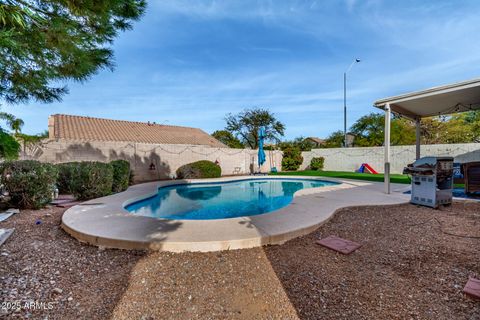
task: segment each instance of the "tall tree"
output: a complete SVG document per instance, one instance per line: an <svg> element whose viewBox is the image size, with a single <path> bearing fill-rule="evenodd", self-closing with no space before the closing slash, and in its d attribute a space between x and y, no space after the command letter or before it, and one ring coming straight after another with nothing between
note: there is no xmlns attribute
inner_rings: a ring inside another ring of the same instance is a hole
<svg viewBox="0 0 480 320"><path fill-rule="evenodd" d="M280 142L280 137L284 135L285 125L276 119L275 115L266 109L260 108L256 108L252 109L247 109L235 115L233 114L228 114L225 119L227 123L226 130L230 132L237 137L246 145L253 149L258 148L258 130L261 126L265 127L266 140L277 142Z"/></svg>
<svg viewBox="0 0 480 320"><path fill-rule="evenodd" d="M445 116L440 116L425 118L421 120L421 143L426 144L440 144L461 143L480 142L480 111L471 111L463 113ZM359 118L351 128L351 132L355 135L354 145L362 147L375 146L379 146L383 145L384 139L384 114L372 113ZM391 145L408 145L415 144L416 136L414 123L411 121L402 117L394 116L391 123ZM343 132L338 131L331 134L326 140L325 147L341 147L341 144Z"/></svg>
<svg viewBox="0 0 480 320"><path fill-rule="evenodd" d="M362 147L379 146L383 145L384 141L384 126L385 122L384 115L379 113L373 113L366 115L357 120L351 128L351 132L355 135L354 144L356 146ZM413 123L406 119L398 117L394 117L391 123L391 145L407 145L415 143L415 129Z"/></svg>
<svg viewBox="0 0 480 320"><path fill-rule="evenodd" d="M214 132L213 131L212 136L215 138L226 145L231 148L244 148L244 146L241 141L237 138L230 132L226 130L218 130Z"/></svg>
<svg viewBox="0 0 480 320"><path fill-rule="evenodd" d="M280 149L282 150L286 149L290 147L296 148L302 151L310 151L314 147L314 143L305 138L301 136L289 141L284 141L279 144Z"/></svg>
<svg viewBox="0 0 480 320"><path fill-rule="evenodd" d="M6 0L0 2L0 99L12 103L26 102L31 99L44 102L59 100L67 91L67 87L58 84L69 79L77 81L84 81L103 68L113 68L113 52L110 46L119 31L130 29L132 21L138 19L145 10L145 0L97 0L93 1L61 0L40 1L36 0Z"/></svg>
<svg viewBox="0 0 480 320"><path fill-rule="evenodd" d="M472 133L472 142L480 142L480 111L470 111L472 112L467 112L465 117L468 124L469 123L470 124Z"/></svg>
<svg viewBox="0 0 480 320"><path fill-rule="evenodd" d="M480 122L480 112L476 111L470 111L470 112L455 114L449 117L443 118L439 118L438 121L442 121L443 129L442 135L443 139L442 143L464 143L475 142L479 140L480 136L479 128Z"/></svg>
<svg viewBox="0 0 480 320"><path fill-rule="evenodd" d="M325 144L321 147L330 148L337 148L342 147L344 139L344 132L342 131L336 131L332 133L325 139Z"/></svg>
<svg viewBox="0 0 480 320"><path fill-rule="evenodd" d="M0 112L0 120L1 120L5 121L8 126L10 130L14 131L14 133L18 134L21 130L25 122L21 119L16 117L12 114L4 112Z"/></svg>
<svg viewBox="0 0 480 320"><path fill-rule="evenodd" d="M355 122L351 127L351 131L355 136L354 145L363 147L372 146L377 146L382 145L384 138L383 130L384 126L384 117L380 114L376 113L372 113L362 117Z"/></svg>

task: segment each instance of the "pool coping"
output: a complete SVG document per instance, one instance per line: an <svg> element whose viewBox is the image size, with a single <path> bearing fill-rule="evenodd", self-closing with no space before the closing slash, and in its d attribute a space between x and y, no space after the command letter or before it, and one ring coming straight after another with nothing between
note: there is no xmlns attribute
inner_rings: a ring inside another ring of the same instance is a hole
<svg viewBox="0 0 480 320"><path fill-rule="evenodd" d="M296 237L310 233L328 220L341 208L368 205L392 205L409 202L409 196L403 194L406 185L393 184L393 193L389 195L383 193L383 183L366 181L304 176L287 177L283 176L238 176L214 179L157 181L132 186L124 192L84 202L68 209L62 217L62 228L72 236L83 242L102 247L125 249L144 249L176 252L189 251L199 251L204 252L257 247L268 244L279 244ZM296 192L292 201L288 206L265 214L244 217L208 220L168 220L130 214L124 206L155 195L160 187L182 184L229 182L246 179L303 179L336 182L341 184L316 188L303 189Z"/></svg>

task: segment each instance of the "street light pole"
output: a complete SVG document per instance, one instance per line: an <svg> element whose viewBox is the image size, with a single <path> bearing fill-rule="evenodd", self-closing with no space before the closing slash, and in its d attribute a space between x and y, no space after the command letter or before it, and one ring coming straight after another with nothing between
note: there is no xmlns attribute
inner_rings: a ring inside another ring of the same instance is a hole
<svg viewBox="0 0 480 320"><path fill-rule="evenodd" d="M346 94L347 74L353 66L355 63L359 63L362 60L358 59L355 59L350 65L348 69L344 72L344 141L343 145L346 149L347 145L347 113Z"/></svg>
<svg viewBox="0 0 480 320"><path fill-rule="evenodd" d="M346 97L346 78L347 72L344 72L344 143L343 145L346 149L347 145L347 116Z"/></svg>

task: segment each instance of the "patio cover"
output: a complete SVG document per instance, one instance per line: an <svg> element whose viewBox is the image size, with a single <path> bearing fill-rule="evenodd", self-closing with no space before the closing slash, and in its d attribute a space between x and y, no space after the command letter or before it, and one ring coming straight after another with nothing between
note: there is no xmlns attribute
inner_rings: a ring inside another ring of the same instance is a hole
<svg viewBox="0 0 480 320"><path fill-rule="evenodd" d="M416 121L416 158L420 158L420 128L421 118L441 115L445 115L462 112L480 109L480 79L475 79L443 86L439 86L424 90L391 97L378 100L373 105L385 111L385 140L384 144L385 150L385 192L390 194L390 132L391 112L412 119Z"/></svg>

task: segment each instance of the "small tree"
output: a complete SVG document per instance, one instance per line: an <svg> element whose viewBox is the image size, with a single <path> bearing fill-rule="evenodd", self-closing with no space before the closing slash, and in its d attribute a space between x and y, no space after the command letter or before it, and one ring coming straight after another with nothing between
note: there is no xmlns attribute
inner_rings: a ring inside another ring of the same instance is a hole
<svg viewBox="0 0 480 320"><path fill-rule="evenodd" d="M342 131L335 131L326 138L325 141L324 147L327 148L337 148L342 147L344 139L344 132Z"/></svg>
<svg viewBox="0 0 480 320"><path fill-rule="evenodd" d="M310 151L313 147L313 143L303 137L300 136L291 141L286 141L279 143L279 146L281 150L283 150L289 147L296 147L300 149L302 151Z"/></svg>
<svg viewBox="0 0 480 320"><path fill-rule="evenodd" d="M240 138L243 143L254 149L258 148L258 129L263 126L265 129L266 137L265 135L266 140L274 141L278 142L284 134L285 129L285 125L276 119L275 115L266 109L260 108L256 108L252 109L248 109L237 114L228 114L225 119L227 123L226 130L230 132L235 136Z"/></svg>
<svg viewBox="0 0 480 320"><path fill-rule="evenodd" d="M231 148L237 148L241 149L245 147L244 146L241 141L237 138L230 132L226 130L217 130L211 134L212 136L224 144Z"/></svg>
<svg viewBox="0 0 480 320"><path fill-rule="evenodd" d="M310 165L310 169L313 170L322 170L324 167L324 157L313 157L311 160Z"/></svg>
<svg viewBox="0 0 480 320"><path fill-rule="evenodd" d="M303 157L302 157L300 149L296 147L287 147L287 148L283 150L282 166L282 170L289 171L293 171L298 170L298 169L303 162Z"/></svg>

